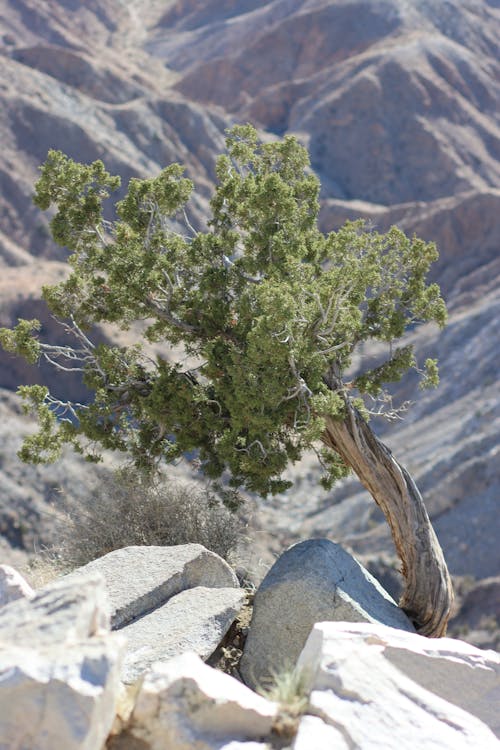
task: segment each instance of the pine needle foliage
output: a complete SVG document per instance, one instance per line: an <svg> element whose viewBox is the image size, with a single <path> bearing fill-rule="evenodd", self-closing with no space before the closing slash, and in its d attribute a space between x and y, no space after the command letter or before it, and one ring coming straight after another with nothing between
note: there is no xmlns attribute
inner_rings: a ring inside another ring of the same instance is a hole
<svg viewBox="0 0 500 750"><path fill-rule="evenodd" d="M131 179L125 199L115 203L116 221L104 221L103 206L120 184L119 178L109 174L100 161L85 166L56 151L50 151L36 187L35 202L41 209L53 209L52 232L54 240L68 249L71 273L63 282L43 289L44 300L74 338L75 346L55 347L41 341L38 321L22 321L13 330L1 329L0 342L6 350L25 356L32 363L44 357L62 371L80 369L94 397L87 405L62 402L41 385L20 388L26 406L38 415L40 430L26 440L20 454L24 461L54 461L67 442L90 460L99 460L102 448L125 452L140 469L149 469L193 451L209 479L228 473L233 484L264 495L283 491L289 484L282 479L283 470L321 439L326 417L345 418L346 398L367 414L364 399L384 397L387 384L398 380L411 368L421 371L423 385L437 384L437 371L434 359L418 369L412 347L398 342L408 328L431 320L443 326L447 313L437 285L426 282L429 269L438 256L434 245L406 235L395 226L383 234L368 230L361 221L346 223L340 230L324 234L317 227L319 182L309 169L308 152L292 137L263 144L252 125L234 127L227 135L227 152L219 157L208 231L179 233L193 187L177 163L166 168L154 179ZM129 348L92 343L89 332L95 324L111 322L127 330L138 320L146 322L146 340L182 346L198 366L186 369L182 361L148 360L139 341ZM388 343L386 361L349 382L346 375L359 345L372 339ZM348 470L334 452L322 453L326 486Z"/></svg>

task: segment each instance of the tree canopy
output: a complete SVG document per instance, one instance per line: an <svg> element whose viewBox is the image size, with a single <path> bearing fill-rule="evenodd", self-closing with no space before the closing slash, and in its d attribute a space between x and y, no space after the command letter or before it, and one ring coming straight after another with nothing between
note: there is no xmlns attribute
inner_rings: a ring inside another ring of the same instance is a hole
<svg viewBox="0 0 500 750"><path fill-rule="evenodd" d="M419 369L411 346L400 342L408 328L431 320L443 326L447 313L437 285L426 282L429 269L438 256L435 246L392 227L386 234L370 230L360 221L346 223L341 229L325 234L318 227L320 181L310 172L307 152L292 136L276 142L262 142L250 125L234 127L227 135L227 153L219 157L207 231L195 231L189 223L186 206L194 186L177 163L167 167L154 179L131 179L124 199L114 202L114 221L103 219L103 204L111 202L120 182L99 160L90 165L79 164L58 151L50 151L36 186L35 203L42 209L52 209L51 229L54 240L68 249L71 272L62 283L42 289L47 305L74 339L69 345L59 346L41 341L38 320L21 320L15 328L0 330L2 347L35 363L43 357L61 371L80 370L93 398L83 405L60 400L44 386L21 386L20 393L39 418L39 431L27 438L20 453L24 461L54 461L66 442L92 460L98 460L101 449L114 449L130 455L138 466L147 468L194 451L204 474L215 479L227 471L232 484L264 495L287 489L282 474L286 466L320 443L327 419L345 419L349 403L368 419L371 399L383 399L387 386L413 367L421 374L423 386L437 383L436 361L428 360ZM94 325L108 321L128 330L142 320L145 340L174 346L184 352L177 360L146 356L141 341L126 347L93 343L91 332ZM359 346L372 339L388 343L386 360L354 377L347 375ZM337 451L322 448L323 482L327 486L349 469Z"/></svg>

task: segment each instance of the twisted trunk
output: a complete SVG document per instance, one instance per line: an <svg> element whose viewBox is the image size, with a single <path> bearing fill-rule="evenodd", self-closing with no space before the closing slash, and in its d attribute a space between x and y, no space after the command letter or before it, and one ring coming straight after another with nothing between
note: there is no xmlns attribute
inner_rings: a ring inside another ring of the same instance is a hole
<svg viewBox="0 0 500 750"><path fill-rule="evenodd" d="M322 439L325 445L335 450L353 470L383 512L390 527L398 554L402 561L402 573L405 580L405 587L399 604L413 622L420 634L432 637L445 636L453 598L453 591L451 581L440 545L431 524L420 493L406 469L397 462L388 448L378 439L364 419L351 404L347 404L347 417L343 420L328 418Z"/></svg>

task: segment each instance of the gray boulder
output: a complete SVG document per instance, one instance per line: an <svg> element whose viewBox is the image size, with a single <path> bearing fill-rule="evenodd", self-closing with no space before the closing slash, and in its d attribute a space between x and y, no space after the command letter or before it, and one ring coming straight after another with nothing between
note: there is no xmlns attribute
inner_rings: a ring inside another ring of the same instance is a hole
<svg viewBox="0 0 500 750"><path fill-rule="evenodd" d="M195 587L181 592L170 599L163 605L136 620L119 631L127 637L127 651L122 670L122 682L132 683L155 662L164 661L188 651L194 652L203 659L207 659L216 649L231 625L244 602L245 594L242 589Z"/></svg>
<svg viewBox="0 0 500 750"><path fill-rule="evenodd" d="M293 545L280 557L265 577L256 594L251 624L239 670L246 684L254 687L267 682L273 673L294 666L314 624L323 621L374 622L413 632L414 627L401 609L362 565L339 545L325 539L313 539Z"/></svg>
<svg viewBox="0 0 500 750"><path fill-rule="evenodd" d="M77 587L68 583L57 583L36 594L31 600L20 599L0 608L0 749L41 750L100 750L113 724L120 685L119 679L124 640L120 635L108 633L109 615L102 581L94 576L81 579Z"/></svg>
<svg viewBox="0 0 500 750"><path fill-rule="evenodd" d="M189 544L168 547L156 546L133 546L113 551L66 576L66 580L74 580L89 573L99 573L104 579L111 607L111 622L113 629L120 628L144 614L162 605L173 596L186 589L202 586L213 588L237 588L239 584L235 574L228 564L220 557L199 544Z"/></svg>

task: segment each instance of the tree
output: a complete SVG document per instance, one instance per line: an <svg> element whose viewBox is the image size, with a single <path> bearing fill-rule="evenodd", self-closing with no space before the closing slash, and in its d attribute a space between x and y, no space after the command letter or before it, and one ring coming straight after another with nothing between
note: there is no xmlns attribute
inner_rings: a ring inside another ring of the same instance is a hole
<svg viewBox="0 0 500 750"><path fill-rule="evenodd" d="M75 340L73 345L55 346L38 340L39 322L22 320L14 330L1 330L2 347L33 362L43 358L62 371L80 370L93 398L86 404L63 403L42 386L20 387L26 405L37 412L40 430L27 438L19 455L26 461L53 461L67 442L94 461L102 448L126 452L141 469L194 452L207 477L230 476L230 485L265 495L287 489L281 472L307 449L316 449L324 471L322 482L327 487L352 469L387 516L407 583L400 603L424 635L444 635L452 598L450 577L420 495L411 478L369 426L370 405L388 402L387 384L398 381L409 368L418 369L424 386L437 384L436 362L429 359L419 371L411 345L399 342L408 328L430 320L444 326L447 313L437 285L426 282L430 264L438 257L435 247L392 227L385 235L367 230L361 222L349 222L338 231L325 235L317 228L319 181L308 169L308 153L292 138L262 144L252 126L237 126L227 134L227 154L219 157L208 231L193 231L184 209L193 188L179 164L169 166L153 179L131 179L126 196L115 204L116 220L104 221L102 204L119 185L119 178L110 176L100 161L85 166L51 150L36 187L35 202L41 209L56 208L51 223L54 240L68 249L71 272L67 279L42 291L49 308ZM143 320L145 340L181 346L194 365L147 358L139 344L127 347L93 344L89 330L106 320L127 329ZM388 354L378 366L348 377L354 353L368 340L386 341Z"/></svg>

